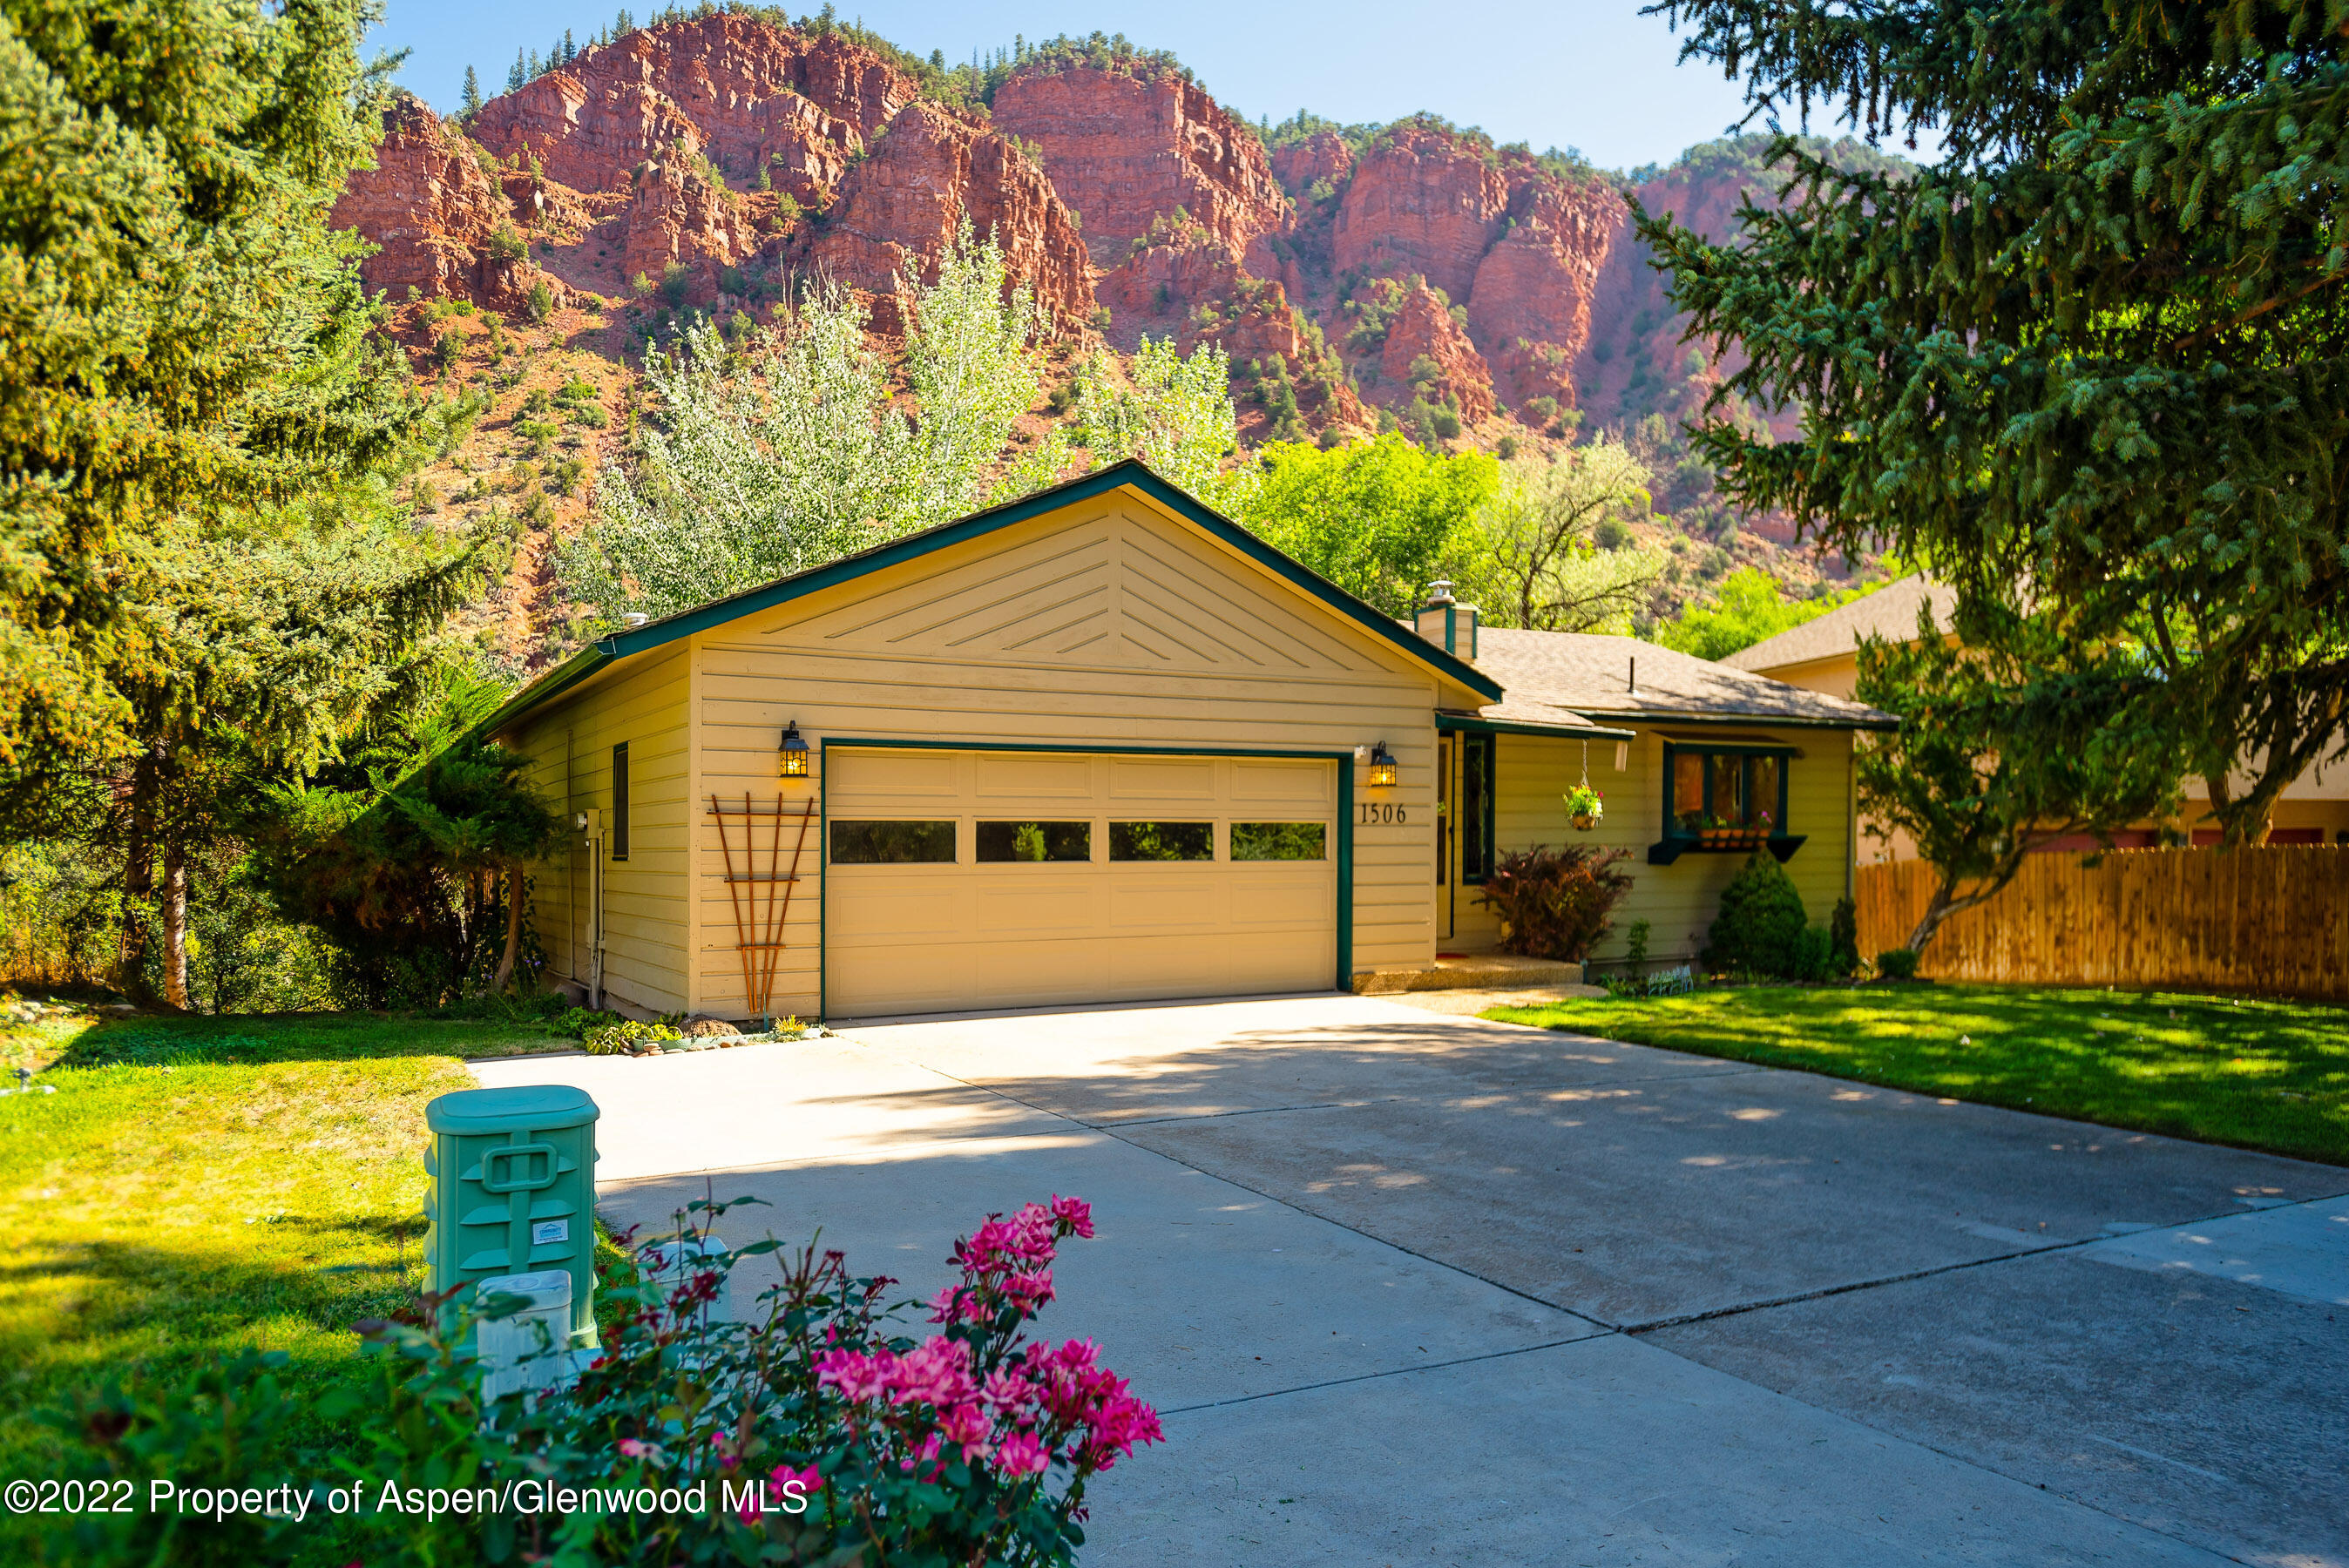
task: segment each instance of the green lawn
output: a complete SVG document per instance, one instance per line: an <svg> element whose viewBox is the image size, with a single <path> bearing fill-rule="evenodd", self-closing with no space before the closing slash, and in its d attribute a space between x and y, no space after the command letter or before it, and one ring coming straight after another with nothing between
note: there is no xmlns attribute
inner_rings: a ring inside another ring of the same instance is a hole
<svg viewBox="0 0 2349 1568"><path fill-rule="evenodd" d="M1646 1000L1592 1000L1490 1010L1484 1016L1710 1056L1799 1068L1902 1089L2349 1165L2349 1010L2339 1006L2159 993L1931 984L1848 987L1736 987Z"/></svg>
<svg viewBox="0 0 2349 1568"><path fill-rule="evenodd" d="M242 1346L289 1352L297 1381L329 1379L348 1367L357 1341L348 1325L394 1306L420 1274L423 1107L433 1096L472 1086L460 1058L570 1046L536 1026L352 1016L214 1019L47 1020L0 1038L0 1063L46 1067L37 1079L58 1092L0 1097L0 1233L7 1242L0 1280L0 1474L45 1475L51 1445L28 1415L69 1385L122 1374L136 1365L166 1369Z"/></svg>

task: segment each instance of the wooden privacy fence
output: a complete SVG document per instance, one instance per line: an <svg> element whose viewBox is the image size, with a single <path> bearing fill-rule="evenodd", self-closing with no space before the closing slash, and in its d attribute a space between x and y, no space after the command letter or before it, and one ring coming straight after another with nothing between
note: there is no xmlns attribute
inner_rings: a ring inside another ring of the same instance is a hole
<svg viewBox="0 0 2349 1568"><path fill-rule="evenodd" d="M2070 851L2033 854L2013 882L1989 902L1944 921L1927 948L1920 973L1951 980L2212 989L2349 1002L2349 848L2290 846L2241 849L2161 849L2110 851L2094 865ZM1859 867L1856 889L1860 946L1865 954L1903 945L1930 902L1936 873L1921 861L1904 861Z"/></svg>

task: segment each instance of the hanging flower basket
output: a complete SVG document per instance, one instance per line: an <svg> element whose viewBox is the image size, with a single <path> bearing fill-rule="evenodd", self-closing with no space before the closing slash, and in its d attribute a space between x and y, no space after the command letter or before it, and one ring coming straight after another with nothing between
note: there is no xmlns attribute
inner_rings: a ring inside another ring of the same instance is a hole
<svg viewBox="0 0 2349 1568"><path fill-rule="evenodd" d="M1563 797L1566 810L1572 826L1578 830L1589 831L1598 826L1604 815L1603 793L1584 782L1568 790Z"/></svg>

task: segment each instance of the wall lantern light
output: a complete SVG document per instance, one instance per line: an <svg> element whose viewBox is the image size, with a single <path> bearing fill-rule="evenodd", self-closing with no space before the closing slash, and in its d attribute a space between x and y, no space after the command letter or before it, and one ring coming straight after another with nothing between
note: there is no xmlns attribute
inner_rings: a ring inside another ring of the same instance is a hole
<svg viewBox="0 0 2349 1568"><path fill-rule="evenodd" d="M1381 741L1373 748L1370 760L1367 781L1371 788L1392 788L1396 786L1399 780L1398 762Z"/></svg>
<svg viewBox="0 0 2349 1568"><path fill-rule="evenodd" d="M810 748L793 719L782 731L779 749L780 774L785 778L807 778L810 772Z"/></svg>

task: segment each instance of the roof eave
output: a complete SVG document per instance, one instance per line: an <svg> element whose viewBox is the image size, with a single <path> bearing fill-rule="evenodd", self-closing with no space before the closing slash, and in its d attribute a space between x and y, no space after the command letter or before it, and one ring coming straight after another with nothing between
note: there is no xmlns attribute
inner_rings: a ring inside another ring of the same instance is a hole
<svg viewBox="0 0 2349 1568"><path fill-rule="evenodd" d="M1626 740L1637 738L1637 732L1587 723L1576 725L1547 724L1536 720L1487 718L1481 716L1439 710L1436 718L1438 731L1459 730L1473 733L1513 734L1565 738Z"/></svg>
<svg viewBox="0 0 2349 1568"><path fill-rule="evenodd" d="M1719 711L1651 708L1620 709L1581 705L1577 710L1589 716L1635 723L1660 722L1832 728L1897 729L1900 725L1897 717L1874 710L1853 716L1788 715L1757 710Z"/></svg>

